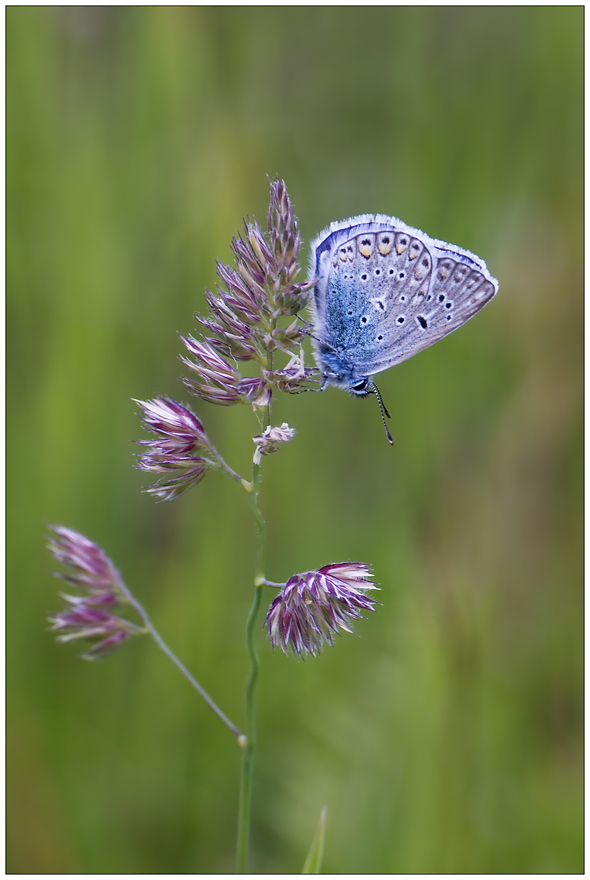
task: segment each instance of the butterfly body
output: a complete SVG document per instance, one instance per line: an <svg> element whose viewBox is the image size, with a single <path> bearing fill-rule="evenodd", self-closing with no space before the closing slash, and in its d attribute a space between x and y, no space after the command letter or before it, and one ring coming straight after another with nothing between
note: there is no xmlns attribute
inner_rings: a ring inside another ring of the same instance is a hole
<svg viewBox="0 0 590 880"><path fill-rule="evenodd" d="M496 295L499 284L490 274L484 261L464 249L434 239L394 218L383 215L363 215L332 224L313 241L311 276L316 279L313 298L315 355L323 377L323 387L333 383L358 396L365 396L374 390L371 376L405 360L441 339L463 324Z"/></svg>

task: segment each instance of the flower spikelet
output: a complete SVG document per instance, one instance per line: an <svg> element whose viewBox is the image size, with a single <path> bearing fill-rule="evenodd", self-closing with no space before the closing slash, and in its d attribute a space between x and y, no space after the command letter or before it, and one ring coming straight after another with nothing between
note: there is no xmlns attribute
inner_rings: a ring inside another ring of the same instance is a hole
<svg viewBox="0 0 590 880"><path fill-rule="evenodd" d="M273 179L270 183L270 199L267 234L263 233L256 219L245 221L243 232L232 239L234 267L217 262L218 285L215 292L207 290L205 294L209 315L196 317L201 329L198 339L190 335L181 338L191 357L181 359L197 377L183 380L193 395L212 403L228 406L248 401L256 407L269 406L273 386L280 390L296 390L316 371L306 370L304 375L284 377L273 371L273 351L291 354L309 332L309 328L297 320L286 326L283 319L297 315L308 302L315 279L298 284L294 281L301 268L297 260L301 239L285 182ZM261 377L243 378L237 368L237 362L253 360L261 365Z"/></svg>
<svg viewBox="0 0 590 880"><path fill-rule="evenodd" d="M157 397L153 400L145 401L138 400L134 401L143 409L143 426L155 435L155 439L135 441L148 449L139 457L135 466L140 470L174 475L166 479L160 480L156 485L144 490L161 500L169 500L177 497L199 482L210 468L217 466L212 457L212 448L200 420L187 408L167 397Z"/></svg>
<svg viewBox="0 0 590 880"><path fill-rule="evenodd" d="M281 444L292 440L295 435L295 430L289 427L286 422L279 426L274 427L268 426L261 435L254 437L253 440L256 445L256 449L253 460L255 464L260 464L262 455L270 454L278 451Z"/></svg>
<svg viewBox="0 0 590 880"><path fill-rule="evenodd" d="M50 536L48 548L58 562L68 570L55 574L71 585L88 591L91 596L104 600L108 597L107 605L111 602L111 597L120 593L121 577L108 557L101 548L79 533L62 526L50 527L55 536Z"/></svg>
<svg viewBox="0 0 590 880"><path fill-rule="evenodd" d="M281 648L286 654L290 651L299 656L320 654L324 641L333 647L333 636L343 630L351 633L353 621L362 617L362 611L374 610L377 602L365 593L370 589L378 589L367 566L361 563L333 563L317 570L295 575L289 579L282 591L272 602L265 621L268 636L273 646Z"/></svg>
<svg viewBox="0 0 590 880"><path fill-rule="evenodd" d="M309 301L310 292L315 283L315 279L304 283L294 284L294 280L301 268L297 260L300 244L300 237L295 216L285 183L281 180L273 180L271 184L271 196L268 217L268 232L275 258L277 274L274 287L276 307L280 309L282 314L291 315L297 314Z"/></svg>
<svg viewBox="0 0 590 880"><path fill-rule="evenodd" d="M270 180L271 195L268 216L268 227L271 244L279 270L286 270L288 276L295 266L300 245L300 238L291 202L284 181L280 180Z"/></svg>
<svg viewBox="0 0 590 880"><path fill-rule="evenodd" d="M210 310L216 320L197 315L196 319L206 331L214 335L204 338L207 343L226 357L232 357L238 360L247 361L257 356L258 352L255 339L249 326L238 318L225 300L216 297L208 291L209 297Z"/></svg>
<svg viewBox="0 0 590 880"><path fill-rule="evenodd" d="M293 354L290 360L283 369L275 370L271 372L263 370L261 374L279 390L291 393L299 393L303 390L307 390L312 387L311 383L316 372L315 368L308 368L304 366L302 355Z"/></svg>
<svg viewBox="0 0 590 880"><path fill-rule="evenodd" d="M57 632L57 641L87 640L94 643L82 656L86 660L98 659L112 652L132 636L142 632L138 627L112 613L122 601L126 601L126 590L118 572L102 549L79 533L61 526L53 526L48 546L57 561L66 567L66 572L54 572L57 576L83 591L83 595L74 596L61 594L67 605L66 609L50 617L51 629Z"/></svg>
<svg viewBox="0 0 590 880"><path fill-rule="evenodd" d="M219 354L212 346L190 335L186 337L181 336L182 341L192 356L193 361L181 356L182 362L197 374L198 378L206 382L184 379L185 384L193 394L210 402L225 405L232 405L240 401L239 385L241 377L238 371L223 358Z"/></svg>

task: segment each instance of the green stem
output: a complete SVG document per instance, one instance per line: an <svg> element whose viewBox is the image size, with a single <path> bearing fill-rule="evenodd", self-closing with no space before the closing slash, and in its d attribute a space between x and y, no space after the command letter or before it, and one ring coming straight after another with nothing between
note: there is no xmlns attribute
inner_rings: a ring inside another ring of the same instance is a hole
<svg viewBox="0 0 590 880"><path fill-rule="evenodd" d="M213 711L235 736L240 746L244 747L246 738L236 726L230 721L205 690L186 668L164 641L153 625L142 605L121 581L119 585L127 600L135 609L141 618L145 627L158 646L183 674L194 688Z"/></svg>
<svg viewBox="0 0 590 880"><path fill-rule="evenodd" d="M242 757L239 803L237 849L236 867L237 873L247 873L250 835L253 773L256 744L256 722L255 705L256 688L259 672L259 661L255 644L254 629L262 598L262 590L264 583L266 525L258 506L258 499L261 477L260 464L254 464L251 489L248 495L248 503L257 526L257 547L254 583L255 589L253 601L246 625L246 641L250 664L245 696L246 708L246 742ZM270 424L270 414L268 408L264 408L260 421L263 429Z"/></svg>
<svg viewBox="0 0 590 880"><path fill-rule="evenodd" d="M248 492L252 491L252 484L243 479L242 477L229 466L218 452L212 445L209 449L218 465L229 477L242 484L242 485Z"/></svg>
<svg viewBox="0 0 590 880"><path fill-rule="evenodd" d="M248 873L248 863L251 817L252 787L256 739L255 693L259 670L259 662L254 642L254 625L261 603L262 586L256 586L253 603L248 618L246 632L247 646L251 664L246 689L246 743L242 757L239 804L237 852L236 864L238 873Z"/></svg>

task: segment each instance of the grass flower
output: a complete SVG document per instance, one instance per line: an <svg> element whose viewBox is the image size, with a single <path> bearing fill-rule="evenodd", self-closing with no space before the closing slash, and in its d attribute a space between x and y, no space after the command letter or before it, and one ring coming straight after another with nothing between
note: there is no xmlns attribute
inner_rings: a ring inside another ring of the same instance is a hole
<svg viewBox="0 0 590 880"><path fill-rule="evenodd" d="M143 409L143 426L155 435L155 439L136 441L139 445L146 447L146 451L138 457L136 467L140 470L174 475L160 481L145 491L160 500L170 500L179 496L198 483L209 470L222 468L233 479L243 482L241 477L227 465L209 440L198 417L188 408L167 397L158 397L150 401L134 400ZM257 389L252 389L250 393L254 394Z"/></svg>
<svg viewBox="0 0 590 880"><path fill-rule="evenodd" d="M253 440L257 447L253 459L255 464L260 464L262 455L270 454L277 451L282 443L292 440L295 435L295 430L289 427L287 423L283 423L280 427L267 427L262 434L253 438Z"/></svg>
<svg viewBox="0 0 590 880"><path fill-rule="evenodd" d="M81 657L90 660L98 659L109 654L134 635L142 633L142 629L112 613L122 601L127 601L125 589L119 574L102 549L79 533L61 526L51 527L56 537L51 537L47 545L57 561L66 567L66 572L55 572L56 576L65 580L71 585L84 591L84 595L76 596L61 594L67 605L66 609L50 617L51 629L57 632L57 642L84 640L95 642Z"/></svg>
<svg viewBox="0 0 590 880"><path fill-rule="evenodd" d="M184 378L184 382L192 394L209 402L221 405L234 405L242 400L239 389L241 376L238 371L227 362L209 343L196 339L190 335L186 337L181 336L182 341L192 356L192 360L185 357L180 358L183 363L198 375L200 381ZM229 336L225 336L225 340L229 346Z"/></svg>
<svg viewBox="0 0 590 880"><path fill-rule="evenodd" d="M167 500L178 497L200 481L209 469L218 466L212 455L214 451L199 419L187 408L167 397L158 397L150 401L135 400L143 411L143 424L146 429L155 434L156 439L135 441L147 449L138 459L136 466L139 470L173 474L170 478L160 480L156 485L144 490L161 500Z"/></svg>
<svg viewBox="0 0 590 880"><path fill-rule="evenodd" d="M62 526L51 526L51 530L56 536L51 536L47 546L56 560L66 568L66 572L56 572L55 575L65 580L68 584L85 590L101 604L111 605L113 601L119 601L121 588L121 579L119 573L102 549L79 533Z"/></svg>
<svg viewBox="0 0 590 880"><path fill-rule="evenodd" d="M267 633L273 647L279 647L287 654L290 650L295 654L303 656L307 653L315 655L320 652L325 641L333 647L333 634L340 634L339 630L352 631L351 622L362 617L362 611L375 610L376 600L366 595L367 589L378 589L367 566L360 563L333 563L317 570L295 575L289 579L281 592L271 604L265 622Z"/></svg>
<svg viewBox="0 0 590 880"><path fill-rule="evenodd" d="M62 633L57 636L57 641L62 642L81 639L86 640L96 640L96 644L80 656L84 659L96 659L106 656L130 637L129 623L101 609L89 607L84 602L77 602L73 608L56 614L48 619L53 624L51 629ZM67 601L72 598L64 596Z"/></svg>
<svg viewBox="0 0 590 880"><path fill-rule="evenodd" d="M303 351L299 354L293 354L290 360L283 369L274 370L272 373L272 380L274 385L278 390L290 393L299 393L313 387L309 382L317 373L316 368L305 368L303 361ZM263 369L263 376L267 375Z"/></svg>
<svg viewBox="0 0 590 880"><path fill-rule="evenodd" d="M201 331L197 337L190 335L181 337L190 357L181 357L182 362L197 376L183 379L192 394L211 403L228 406L247 401L258 407L268 407L273 389L294 391L316 371L312 368L285 376L285 371L273 369L273 352L292 354L308 333L308 327L296 320L285 325L285 319L295 317L307 304L314 282L294 283L301 268L297 260L300 244L300 238L294 213L284 182L276 179L270 183L271 192L268 220L268 232L266 238L256 220L245 223L244 233L233 238L232 247L235 263L232 268L218 261L217 272L220 281L215 292L205 291L210 316L195 316ZM260 376L243 378L232 362L253 361L260 364Z"/></svg>

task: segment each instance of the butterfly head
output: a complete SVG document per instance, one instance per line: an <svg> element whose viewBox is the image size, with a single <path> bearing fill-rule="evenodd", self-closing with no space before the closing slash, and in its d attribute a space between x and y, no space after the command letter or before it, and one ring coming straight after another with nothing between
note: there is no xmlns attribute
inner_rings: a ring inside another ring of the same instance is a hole
<svg viewBox="0 0 590 880"><path fill-rule="evenodd" d="M352 365L348 363L344 355L328 343L319 342L316 349L317 358L322 374L322 391L330 384L345 389L354 396L365 397L372 393L372 383L369 377L357 375Z"/></svg>

